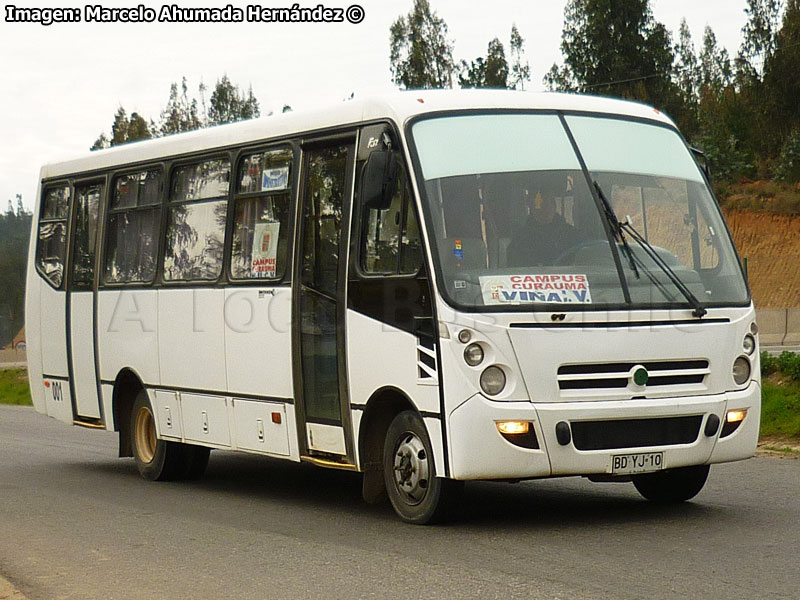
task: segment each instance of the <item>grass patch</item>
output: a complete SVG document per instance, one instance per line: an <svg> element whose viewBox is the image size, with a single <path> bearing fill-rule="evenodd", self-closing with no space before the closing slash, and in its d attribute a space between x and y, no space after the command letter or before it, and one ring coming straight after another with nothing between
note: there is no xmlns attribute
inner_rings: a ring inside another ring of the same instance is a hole
<svg viewBox="0 0 800 600"><path fill-rule="evenodd" d="M800 457L800 450L799 450L792 446L782 445L765 445L762 449L774 452L778 452L786 454L792 455Z"/></svg>
<svg viewBox="0 0 800 600"><path fill-rule="evenodd" d="M778 375L773 375L763 379L762 398L762 406L760 436L765 437L771 437L786 438L800 441L800 384Z"/></svg>
<svg viewBox="0 0 800 600"><path fill-rule="evenodd" d="M0 371L0 404L23 405L32 405L28 381L27 372L25 369L5 369Z"/></svg>

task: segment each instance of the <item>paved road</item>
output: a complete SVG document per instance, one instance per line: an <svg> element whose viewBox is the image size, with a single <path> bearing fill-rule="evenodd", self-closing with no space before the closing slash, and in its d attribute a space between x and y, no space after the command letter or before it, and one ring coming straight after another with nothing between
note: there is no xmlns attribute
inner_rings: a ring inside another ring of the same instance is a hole
<svg viewBox="0 0 800 600"><path fill-rule="evenodd" d="M786 351L797 353L800 353L800 346L762 346L761 349L762 351L766 351L773 355L779 355L781 352Z"/></svg>
<svg viewBox="0 0 800 600"><path fill-rule="evenodd" d="M694 502L666 509L645 503L629 484L595 484L576 478L516 484L469 484L461 520L448 526L416 527L400 524L387 507L368 507L361 502L358 475L229 453L213 453L207 477L199 483L150 483L139 478L131 459L116 459L116 438L112 434L65 426L25 408L0 406L0 571L31 599L224 598L605 598L797 598L800 593L800 460L760 458L712 468L710 481Z"/></svg>

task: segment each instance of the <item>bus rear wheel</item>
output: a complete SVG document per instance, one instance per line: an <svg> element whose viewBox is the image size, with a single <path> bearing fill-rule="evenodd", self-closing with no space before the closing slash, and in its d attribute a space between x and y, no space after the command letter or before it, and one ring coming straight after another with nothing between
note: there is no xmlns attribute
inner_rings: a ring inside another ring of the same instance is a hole
<svg viewBox="0 0 800 600"><path fill-rule="evenodd" d="M383 463L384 479L387 493L395 511L403 521L414 524L431 524L441 520L445 517L464 483L435 476L433 457L430 440L423 422L414 411L404 411L397 415L389 426L384 444Z"/></svg>
<svg viewBox="0 0 800 600"><path fill-rule="evenodd" d="M154 414L146 391L141 389L134 403L131 414L131 443L137 468L142 477L149 480L199 479L206 469L209 458L209 449L204 447L189 445L157 439Z"/></svg>
<svg viewBox="0 0 800 600"><path fill-rule="evenodd" d="M664 504L682 502L690 499L697 495L703 488L707 479L709 471L709 465L698 465L687 467L677 468L654 473L650 473L633 476L633 483L639 493L645 498L651 501Z"/></svg>

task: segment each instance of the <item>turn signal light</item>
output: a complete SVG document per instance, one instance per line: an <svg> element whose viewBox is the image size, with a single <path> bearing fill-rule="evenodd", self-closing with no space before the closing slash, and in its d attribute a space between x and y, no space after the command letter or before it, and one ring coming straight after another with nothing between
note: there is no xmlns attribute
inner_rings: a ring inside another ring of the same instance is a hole
<svg viewBox="0 0 800 600"><path fill-rule="evenodd" d="M737 430L745 418L747 413L747 409L735 409L726 412L725 421L720 434L720 438L724 438L730 435Z"/></svg>
<svg viewBox="0 0 800 600"><path fill-rule="evenodd" d="M506 435L519 435L528 433L530 428L530 422L526 421L500 421L495 423L499 432Z"/></svg>
<svg viewBox="0 0 800 600"><path fill-rule="evenodd" d="M732 410L727 412L726 417L726 421L729 423L741 422L745 418L747 410Z"/></svg>
<svg viewBox="0 0 800 600"><path fill-rule="evenodd" d="M535 430L530 421L499 421L495 423L498 431L505 440L514 445L523 448L533 450L539 449L538 441Z"/></svg>

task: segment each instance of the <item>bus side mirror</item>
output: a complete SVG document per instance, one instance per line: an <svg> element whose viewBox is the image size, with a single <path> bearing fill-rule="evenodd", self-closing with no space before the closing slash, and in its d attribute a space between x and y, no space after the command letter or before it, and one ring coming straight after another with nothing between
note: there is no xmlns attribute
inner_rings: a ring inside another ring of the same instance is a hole
<svg viewBox="0 0 800 600"><path fill-rule="evenodd" d="M387 210L391 203L397 171L396 163L391 150L375 150L368 156L363 173L361 190L363 204L369 208L377 210Z"/></svg>
<svg viewBox="0 0 800 600"><path fill-rule="evenodd" d="M696 161L705 175L709 182L711 182L711 173L710 164L708 159L706 155L703 151L699 149L694 147L689 147Z"/></svg>

